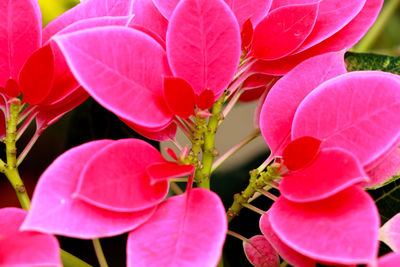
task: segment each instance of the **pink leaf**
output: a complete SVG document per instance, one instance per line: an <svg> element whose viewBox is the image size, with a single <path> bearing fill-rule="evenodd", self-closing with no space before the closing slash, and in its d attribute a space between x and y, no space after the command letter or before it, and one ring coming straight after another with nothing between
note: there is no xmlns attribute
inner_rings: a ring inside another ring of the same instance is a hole
<svg viewBox="0 0 400 267"><path fill-rule="evenodd" d="M305 4L301 5L285 6L274 10L270 13L255 27L253 36L252 47L253 55L258 58L268 60L278 59L288 55L299 47L305 40L311 32L317 18L319 3L315 3L313 4Z"/></svg>
<svg viewBox="0 0 400 267"><path fill-rule="evenodd" d="M253 26L251 22L250 18L244 22L242 27L241 30L241 50L247 53L249 51L251 43L253 36L254 31Z"/></svg>
<svg viewBox="0 0 400 267"><path fill-rule="evenodd" d="M265 237L261 235L257 235L250 238L247 242L243 242L244 251L247 258L253 266L262 267L270 267L279 266L280 261L277 253Z"/></svg>
<svg viewBox="0 0 400 267"><path fill-rule="evenodd" d="M0 210L0 266L14 267L21 266L36 266L57 267L61 267L60 250L57 239L53 236L41 233L28 231L22 232L18 229L28 213L24 210L15 208L4 208Z"/></svg>
<svg viewBox="0 0 400 267"><path fill-rule="evenodd" d="M285 165L289 170L294 171L307 167L317 156L319 152L320 148L321 141L315 138L306 136L298 139L294 140L287 145L283 151L282 156Z"/></svg>
<svg viewBox="0 0 400 267"><path fill-rule="evenodd" d="M274 232L271 226L268 213L261 216L260 223L260 229L263 234L270 243L278 253L285 261L294 266L305 267L316 267L316 262L312 259L299 253L288 246L283 242L279 238Z"/></svg>
<svg viewBox="0 0 400 267"><path fill-rule="evenodd" d="M41 37L42 19L39 5L37 0L14 0L12 1L0 1L0 15L1 19L0 36L0 45L1 49L0 56L0 86L5 86L6 82L10 77L16 80L18 79L19 73L23 65L30 55L40 47L41 41Z"/></svg>
<svg viewBox="0 0 400 267"><path fill-rule="evenodd" d="M384 224L381 228L379 232L380 240L384 242L387 245L395 252L400 252L400 213L398 213Z"/></svg>
<svg viewBox="0 0 400 267"><path fill-rule="evenodd" d="M365 192L356 186L352 186L329 198L318 201L306 203L298 203L292 202L281 197L274 203L269 212L271 226L279 238L287 245L304 255L315 259L319 261L330 262L340 264L355 264L368 263L377 257L378 247L379 214L372 198Z"/></svg>
<svg viewBox="0 0 400 267"><path fill-rule="evenodd" d="M400 253L389 253L379 258L376 265L368 265L368 267L388 267L399 266L400 264Z"/></svg>
<svg viewBox="0 0 400 267"><path fill-rule="evenodd" d="M150 178L151 182L151 184L154 184L160 181L167 181L171 179L181 177L189 174L193 172L195 168L193 165L181 165L177 163L173 162L155 162L157 163L150 164L146 169L146 171Z"/></svg>
<svg viewBox="0 0 400 267"><path fill-rule="evenodd" d="M307 168L292 172L285 176L279 186L279 189L281 193L286 199L297 202L309 202L324 199L333 195L359 182L368 180L368 178L362 167L356 158L351 154L344 150L336 148L332 148L330 149L324 149L319 153L317 157Z"/></svg>
<svg viewBox="0 0 400 267"><path fill-rule="evenodd" d="M175 138L177 130L177 124L172 122L168 125L163 127L164 128L157 129L145 128L132 123L122 119L122 121L139 134L149 139L157 141L167 141Z"/></svg>
<svg viewBox="0 0 400 267"><path fill-rule="evenodd" d="M191 191L188 200L186 194L172 197L160 204L157 210L150 220L135 230L131 232L128 238L127 251L127 266L132 267L151 266L155 265L160 266L188 266L193 267L216 266L221 255L227 229L227 224L225 210L221 201L216 194L208 190L197 188Z"/></svg>
<svg viewBox="0 0 400 267"><path fill-rule="evenodd" d="M80 176L78 185L76 191L76 197L92 205L112 211L125 212L139 211L148 208L153 207L162 201L168 192L168 181L160 181L152 185L151 180L146 171L147 167L151 164L165 161L160 152L149 144L139 139L124 139L116 141L109 145L92 157L86 164Z"/></svg>
<svg viewBox="0 0 400 267"><path fill-rule="evenodd" d="M121 118L125 120L145 128L162 128L170 123L172 116L163 99L162 76L170 75L165 52L151 37L137 30L118 26L95 28L59 36L54 38L64 54L72 72L78 81L98 102Z"/></svg>
<svg viewBox="0 0 400 267"><path fill-rule="evenodd" d="M381 72L369 72L365 71L345 74L324 83L306 97L297 110L293 121L292 132L292 138L297 138L303 136L313 136L323 141L320 147L340 147L354 154L363 166L370 163L389 150L399 138L400 132L400 90L400 80L394 75Z"/></svg>
<svg viewBox="0 0 400 267"><path fill-rule="evenodd" d="M367 0L340 1L336 0L325 0L320 2L318 14L316 22L312 32L301 46L296 52L297 53L305 50L317 44L333 35L344 27L359 14Z"/></svg>
<svg viewBox="0 0 400 267"><path fill-rule="evenodd" d="M7 80L6 85L4 89L4 91L5 95L11 98L18 97L20 94L20 89L18 84L17 81L12 78L11 78Z"/></svg>
<svg viewBox="0 0 400 267"><path fill-rule="evenodd" d="M330 53L306 60L277 82L268 94L261 111L260 118L260 128L264 139L270 148L272 152L279 155L281 151L290 141L290 134L292 126L292 121L297 107L306 96L319 85L326 80L347 72L346 71L343 58L343 53Z"/></svg>
<svg viewBox="0 0 400 267"><path fill-rule="evenodd" d="M28 59L21 70L19 77L19 82L21 91L23 95L23 100L28 103L32 105L40 103L49 93L52 87L54 79L54 58L52 49L50 45L46 45L33 53Z"/></svg>
<svg viewBox="0 0 400 267"><path fill-rule="evenodd" d="M88 204L74 197L73 194L76 189L79 177L88 160L102 149L108 145L112 144L112 140L101 140L88 143L74 148L66 152L55 160L42 175L35 190L33 197L31 210L28 215L22 226L22 230L31 230L85 239L90 239L117 235L133 229L144 222L152 215L154 208L138 212L124 213L119 213L95 207Z"/></svg>
<svg viewBox="0 0 400 267"><path fill-rule="evenodd" d="M180 1L181 0L153 0L153 2L157 8L164 17L169 20L173 12Z"/></svg>
<svg viewBox="0 0 400 267"><path fill-rule="evenodd" d="M224 0L232 10L236 17L241 28L247 19L251 19L252 25L257 25L262 18L267 14L270 8L273 1L271 0Z"/></svg>
<svg viewBox="0 0 400 267"><path fill-rule="evenodd" d="M178 161L178 158L176 152L172 149L168 147L165 149L165 151L173 160Z"/></svg>
<svg viewBox="0 0 400 267"><path fill-rule="evenodd" d="M222 0L209 1L207 0L182 0L177 7L171 18L167 34L167 49L168 59L172 70L175 76L183 78L192 85L196 94L200 94L204 90L208 89L212 90L217 99L231 81L238 66L241 52L240 39L240 31L236 20L232 12Z"/></svg>
<svg viewBox="0 0 400 267"><path fill-rule="evenodd" d="M214 101L215 97L213 91L208 89L200 93L200 95L197 95L196 98L196 105L199 109L204 110L210 109L214 105Z"/></svg>
<svg viewBox="0 0 400 267"><path fill-rule="evenodd" d="M137 0L133 2L133 8L132 8L134 16L131 22L135 25L141 26L150 30L157 34L162 40L165 40L168 26L168 21L161 14L155 6L152 0L145 0L137 1ZM169 2L164 0L162 1Z"/></svg>
<svg viewBox="0 0 400 267"><path fill-rule="evenodd" d="M43 33L43 43L45 43L54 35L69 25L77 21L84 19L99 17L110 16L128 16L132 14L132 7L134 0L87 0L89 1L82 2L71 9L67 11L52 21L44 28Z"/></svg>
<svg viewBox="0 0 400 267"><path fill-rule="evenodd" d="M192 115L194 115L195 101L195 95L192 86L188 82L183 79L174 77L164 77L164 81L163 85L164 91L164 98L166 103L169 108L175 115L185 119L189 118Z"/></svg>
<svg viewBox="0 0 400 267"><path fill-rule="evenodd" d="M311 57L325 53L335 51L348 50L362 38L371 26L377 17L382 6L384 0L367 0L366 3L361 11L354 19L338 32L329 38L303 52L277 60L269 61L258 60L251 68L255 71L270 75L284 75L298 64Z"/></svg>

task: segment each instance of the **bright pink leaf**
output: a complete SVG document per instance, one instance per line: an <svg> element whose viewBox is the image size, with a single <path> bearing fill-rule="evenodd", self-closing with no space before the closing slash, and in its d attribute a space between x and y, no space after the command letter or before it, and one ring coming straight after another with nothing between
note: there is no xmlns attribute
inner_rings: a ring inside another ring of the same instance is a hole
<svg viewBox="0 0 400 267"><path fill-rule="evenodd" d="M194 167L193 165L181 165L177 163L173 162L169 162L167 161L165 162L157 162L149 165L146 169L146 171L150 178L152 184L155 184L156 182L163 181L167 181L173 178L176 178L184 176L189 174L193 172L195 168Z"/></svg>
<svg viewBox="0 0 400 267"><path fill-rule="evenodd" d="M292 172L285 176L279 186L279 189L282 195L289 200L297 202L309 202L327 198L359 182L366 181L368 178L362 167L356 158L351 154L344 150L336 148L331 148L329 149L323 149L312 163L307 168Z"/></svg>
<svg viewBox="0 0 400 267"><path fill-rule="evenodd" d="M132 8L134 15L131 22L135 25L141 26L150 30L157 34L162 40L165 40L168 26L168 21L161 14L155 6L152 0L145 0L137 1L137 0L133 2L133 8ZM169 2L164 0L162 1Z"/></svg>
<svg viewBox="0 0 400 267"><path fill-rule="evenodd" d="M244 251L248 260L252 263L253 266L262 267L270 267L279 266L280 261L277 253L266 238L261 235L257 235L250 238L247 242L243 242Z"/></svg>
<svg viewBox="0 0 400 267"><path fill-rule="evenodd" d="M165 149L165 151L173 160L178 161L178 158L176 152L172 149L168 147Z"/></svg>
<svg viewBox="0 0 400 267"><path fill-rule="evenodd" d="M45 43L54 35L69 25L80 20L85 19L98 17L111 16L130 16L132 13L132 8L134 0L89 0L82 2L64 13L52 21L44 28L43 33L43 43Z"/></svg>
<svg viewBox="0 0 400 267"><path fill-rule="evenodd" d="M164 77L164 81L163 85L164 91L164 97L165 101L169 108L175 115L185 119L189 118L192 115L194 115L195 101L195 95L192 86L188 82L183 79L174 77Z"/></svg>
<svg viewBox="0 0 400 267"><path fill-rule="evenodd" d="M20 89L18 84L17 81L12 78L11 78L7 80L6 85L4 89L4 92L7 96L12 98L17 97L20 95Z"/></svg>
<svg viewBox="0 0 400 267"><path fill-rule="evenodd" d="M298 203L292 202L281 197L273 204L269 212L270 223L274 231L277 235L284 243L302 254L320 261L342 264L355 264L368 263L376 258L378 250L378 239L379 215L373 200L368 194L358 187L353 186L335 195L323 200L306 203Z"/></svg>
<svg viewBox="0 0 400 267"><path fill-rule="evenodd" d="M73 73L78 81L98 102L121 118L145 128L158 128L166 126L170 123L172 116L163 99L163 76L170 75L165 52L154 39L139 31L125 27L115 26L95 28L59 36L54 38L62 50Z"/></svg>
<svg viewBox="0 0 400 267"><path fill-rule="evenodd" d="M375 21L383 4L383 0L367 0L366 3L360 13L349 23L345 27L329 38L301 53L283 58L279 60L270 61L258 60L252 67L253 71L271 75L283 75L292 69L297 65L307 59L314 56L329 52L345 50L349 49L361 39Z"/></svg>
<svg viewBox="0 0 400 267"><path fill-rule="evenodd" d="M66 152L55 160L42 175L34 192L31 209L27 217L22 226L22 230L31 230L60 235L85 239L97 238L117 235L133 229L144 222L152 215L154 208L138 212L128 213L119 213L95 207L73 197L81 171L87 163L90 158L112 142L111 140L102 140L88 143L74 148Z"/></svg>
<svg viewBox="0 0 400 267"><path fill-rule="evenodd" d="M325 0L320 2L318 14L316 22L312 32L301 46L295 53L298 53L307 49L317 44L333 35L347 25L350 21L354 19L362 9L366 1L367 0L340 1L336 0Z"/></svg>
<svg viewBox="0 0 400 267"><path fill-rule="evenodd" d="M192 85L196 94L200 94L204 90L208 89L212 90L217 99L231 81L238 66L240 58L241 50L240 31L236 19L231 11L222 0L208 1L210 0L182 0L177 7L170 21L167 36L167 49L168 59L172 70L175 76L183 78Z"/></svg>
<svg viewBox="0 0 400 267"><path fill-rule="evenodd" d="M169 20L173 12L180 1L181 0L153 0L153 2L157 8L164 17Z"/></svg>
<svg viewBox="0 0 400 267"><path fill-rule="evenodd" d="M161 266L188 266L193 267L216 266L221 255L227 229L227 224L224 206L218 196L213 192L199 188L191 190L188 200L186 194L181 195L169 198L159 206L154 215L143 225L130 233L127 246L127 267L133 267L150 266L154 265Z"/></svg>
<svg viewBox="0 0 400 267"><path fill-rule="evenodd" d="M292 138L297 138L303 136L313 136L323 141L320 147L340 147L354 154L363 166L370 163L389 150L399 138L400 132L400 90L400 80L394 75L388 73L363 71L348 73L324 83L308 95L300 105L293 120L292 133Z"/></svg>
<svg viewBox="0 0 400 267"><path fill-rule="evenodd" d="M271 0L224 0L232 10L236 17L240 27L242 27L247 19L251 19L252 25L257 25L262 18L267 14L270 9L271 5L273 1Z"/></svg>
<svg viewBox="0 0 400 267"><path fill-rule="evenodd" d="M251 42L253 37L253 33L254 31L253 26L249 17L244 23L241 30L241 49L247 53L250 48Z"/></svg>
<svg viewBox="0 0 400 267"><path fill-rule="evenodd" d="M46 45L33 53L28 59L21 70L19 77L19 83L23 98L24 101L32 105L38 104L48 95L53 84L54 78L54 58L52 49L50 45Z"/></svg>
<svg viewBox="0 0 400 267"><path fill-rule="evenodd" d="M381 228L379 232L380 240L384 242L387 245L395 252L400 252L400 212L386 222Z"/></svg>
<svg viewBox="0 0 400 267"><path fill-rule="evenodd" d="M16 80L18 79L19 73L23 65L30 55L40 47L41 41L42 20L40 8L37 0L15 0L11 1L0 1L0 15L1 19L0 36L0 45L1 49L0 54L0 86L5 86L6 82L10 77Z"/></svg>
<svg viewBox="0 0 400 267"><path fill-rule="evenodd" d="M272 153L279 154L284 147L290 142L290 134L292 126L293 117L298 106L305 97L320 84L326 80L337 76L346 73L343 57L343 53L329 53L324 55L319 56L306 60L277 82L268 94L261 111L260 118L260 128L265 141L271 149Z"/></svg>
<svg viewBox="0 0 400 267"><path fill-rule="evenodd" d="M285 6L274 10L270 13L255 27L253 36L252 49L254 56L261 59L270 60L278 59L288 55L299 47L311 33L317 18L319 3L312 4L305 4L301 5Z"/></svg>
<svg viewBox="0 0 400 267"><path fill-rule="evenodd" d="M283 151L282 155L285 166L291 171L295 171L303 168L310 164L316 157L320 149L321 141L312 137L307 136L294 140L287 145Z"/></svg>
<svg viewBox="0 0 400 267"><path fill-rule="evenodd" d="M207 89L200 93L200 95L196 95L196 105L199 109L204 110L210 109L214 104L215 102L215 98L214 94L212 90Z"/></svg>
<svg viewBox="0 0 400 267"><path fill-rule="evenodd" d="M242 89L247 89L245 90L259 88L260 86L264 86L265 87L275 80L278 79L274 76L266 75L257 73L250 76L243 82Z"/></svg>
<svg viewBox="0 0 400 267"><path fill-rule="evenodd" d="M260 229L263 234L278 253L285 261L294 266L309 267L316 267L316 262L312 259L299 253L288 246L283 242L279 238L274 232L271 226L268 213L261 216L260 223Z"/></svg>
<svg viewBox="0 0 400 267"><path fill-rule="evenodd" d="M162 201L168 192L168 182L164 180L151 185L151 180L146 171L147 167L155 162L163 162L165 161L159 151L149 144L139 139L123 139L112 143L92 157L90 159L82 171L76 191L76 197L86 202L98 207L113 211L122 212L127 212L138 211L153 207Z"/></svg>
<svg viewBox="0 0 400 267"><path fill-rule="evenodd" d="M122 121L139 134L149 139L157 141L168 141L174 139L176 135L177 130L177 126L176 123L170 123L170 124L159 129L154 129L141 127L135 124L134 124L122 119Z"/></svg>
<svg viewBox="0 0 400 267"><path fill-rule="evenodd" d="M4 208L0 210L0 266L14 267L21 266L36 266L57 267L61 267L60 250L57 239L53 236L41 233L28 231L22 232L18 229L28 213L24 210L15 208Z"/></svg>

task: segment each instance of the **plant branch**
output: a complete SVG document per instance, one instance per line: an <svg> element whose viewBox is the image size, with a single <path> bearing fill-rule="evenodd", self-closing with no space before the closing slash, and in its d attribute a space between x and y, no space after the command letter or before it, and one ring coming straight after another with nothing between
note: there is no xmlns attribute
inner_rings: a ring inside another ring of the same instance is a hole
<svg viewBox="0 0 400 267"><path fill-rule="evenodd" d="M100 241L99 239L94 239L92 240L95 251L100 267L108 267L108 265L105 257L101 246Z"/></svg>
<svg viewBox="0 0 400 267"><path fill-rule="evenodd" d="M240 240L244 242L248 242L249 240L243 236L237 233L230 230L229 231L228 229L227 234Z"/></svg>

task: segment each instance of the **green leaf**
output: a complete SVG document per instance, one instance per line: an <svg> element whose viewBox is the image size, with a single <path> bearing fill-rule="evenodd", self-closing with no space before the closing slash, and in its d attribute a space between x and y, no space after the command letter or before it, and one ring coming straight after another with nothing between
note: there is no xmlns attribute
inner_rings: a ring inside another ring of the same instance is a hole
<svg viewBox="0 0 400 267"><path fill-rule="evenodd" d="M400 180L396 180L376 190L368 191L374 199L380 214L381 218L381 223L384 224L388 220L398 213L399 213L400 209Z"/></svg>
<svg viewBox="0 0 400 267"><path fill-rule="evenodd" d="M400 74L400 57L389 56L370 53L361 53L347 52L345 55L345 60L347 64L347 71L372 70L378 70L392 73L396 74Z"/></svg>

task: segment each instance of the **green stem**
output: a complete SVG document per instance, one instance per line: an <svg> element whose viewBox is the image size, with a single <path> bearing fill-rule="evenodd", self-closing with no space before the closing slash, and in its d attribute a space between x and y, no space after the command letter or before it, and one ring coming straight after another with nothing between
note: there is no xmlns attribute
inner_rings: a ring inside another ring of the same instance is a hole
<svg viewBox="0 0 400 267"><path fill-rule="evenodd" d="M211 112L212 116L210 117L208 122L206 131L204 133L203 158L202 156L202 168L196 171L195 180L198 186L206 189L210 189L210 178L212 166L215 157L217 153L214 147L215 143L215 136L219 123L223 118L221 113L222 107L226 99L228 93L226 92L217 101L212 108Z"/></svg>
<svg viewBox="0 0 400 267"><path fill-rule="evenodd" d="M83 261L69 253L63 250L61 250L61 259L64 267L92 267L92 266Z"/></svg>
<svg viewBox="0 0 400 267"><path fill-rule="evenodd" d="M100 267L108 267L108 265L102 249L99 239L94 239L92 240L95 251Z"/></svg>
<svg viewBox="0 0 400 267"><path fill-rule="evenodd" d="M229 231L228 229L227 234L240 240L244 242L248 242L248 239L241 235L237 233L230 230Z"/></svg>
<svg viewBox="0 0 400 267"><path fill-rule="evenodd" d="M234 197L234 202L228 210L227 215L228 222L232 221L235 217L239 215L240 212L243 207L254 194L259 190L263 188L275 179L279 177L279 166L268 166L266 172L258 173L257 169L250 172L250 180L249 184L245 190L240 194L236 194Z"/></svg>
<svg viewBox="0 0 400 267"><path fill-rule="evenodd" d="M364 37L358 44L355 48L356 53L357 52L364 52L369 51L377 39L387 23L390 18L397 9L400 3L400 0L391 0L385 4L378 18L367 34Z"/></svg>

